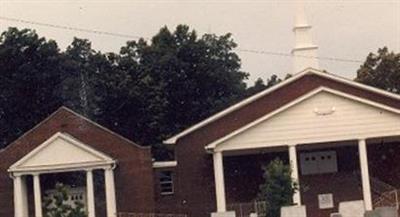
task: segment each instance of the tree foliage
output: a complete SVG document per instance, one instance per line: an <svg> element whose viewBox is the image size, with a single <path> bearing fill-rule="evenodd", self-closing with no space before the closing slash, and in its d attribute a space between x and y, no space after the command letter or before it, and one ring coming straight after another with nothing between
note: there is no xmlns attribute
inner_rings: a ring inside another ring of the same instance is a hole
<svg viewBox="0 0 400 217"><path fill-rule="evenodd" d="M142 39L128 42L121 48L119 53L104 53L94 50L89 40L75 38L65 51L60 51L56 43L39 36L32 30L11 28L1 34L0 42L0 148L5 146L56 110L59 106L64 105L142 145L151 145L158 147L163 139L201 120L243 98L265 88L264 84L248 89L245 82L249 74L240 70L241 60L233 50L236 46L230 34L221 35L207 34L200 36L194 31L183 25L179 25L173 32L165 27L149 41Z"/></svg>
<svg viewBox="0 0 400 217"><path fill-rule="evenodd" d="M390 50L386 47L378 49L377 54L370 53L367 57L363 65L358 69L356 81L380 88L394 93L400 94L400 53L395 53L392 51L388 51Z"/></svg>
<svg viewBox="0 0 400 217"><path fill-rule="evenodd" d="M0 139L0 148L4 146L29 129L61 105L61 101L55 93L59 91L60 80L59 76L61 60L59 50L55 42L38 36L35 31L29 30L19 30L15 28L11 28L7 31L2 33L0 37Z"/></svg>
<svg viewBox="0 0 400 217"><path fill-rule="evenodd" d="M263 168L264 172L263 176L265 181L260 187L260 191L258 197L258 199L262 201L266 201L267 205L267 217L280 217L280 210L282 206L287 206L293 204L292 198L295 193L298 189L298 185L291 177L292 170L289 165L285 165L283 161L279 159L275 159Z"/></svg>
<svg viewBox="0 0 400 217"><path fill-rule="evenodd" d="M87 216L84 210L84 206L83 204L79 202L75 202L74 207L65 202L67 202L69 196L69 188L61 183L57 183L55 187L55 192L53 196L54 197L49 197L45 198L45 201L43 207L43 211L44 217L87 217Z"/></svg>
<svg viewBox="0 0 400 217"><path fill-rule="evenodd" d="M266 83L260 78L259 78L255 81L254 85L248 88L245 95L242 97L248 97L262 91L278 84L284 80L285 80L291 77L290 73L286 75L284 79L280 78L275 74L273 74L267 79Z"/></svg>

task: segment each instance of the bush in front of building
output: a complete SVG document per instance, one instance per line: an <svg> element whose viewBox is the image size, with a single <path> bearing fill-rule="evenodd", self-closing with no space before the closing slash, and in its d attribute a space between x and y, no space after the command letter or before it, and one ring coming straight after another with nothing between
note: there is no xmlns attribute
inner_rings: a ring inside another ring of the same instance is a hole
<svg viewBox="0 0 400 217"><path fill-rule="evenodd" d="M44 217L87 217L87 215L84 209L84 205L83 204L79 202L75 202L74 206L72 206L67 202L69 198L69 188L63 184L61 183L57 183L55 187L55 193L50 197L45 197L43 211Z"/></svg>
<svg viewBox="0 0 400 217"><path fill-rule="evenodd" d="M280 210L282 206L293 205L293 196L298 189L298 184L293 180L291 175L292 171L291 167L278 158L271 162L263 168L264 172L263 176L265 181L260 186L260 191L258 196L258 200L265 201L267 206L266 209L267 217L280 217Z"/></svg>

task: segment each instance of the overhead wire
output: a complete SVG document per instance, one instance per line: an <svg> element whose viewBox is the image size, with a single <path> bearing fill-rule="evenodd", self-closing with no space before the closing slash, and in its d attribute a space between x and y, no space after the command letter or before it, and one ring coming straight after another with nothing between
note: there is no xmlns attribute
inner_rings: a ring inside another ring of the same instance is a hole
<svg viewBox="0 0 400 217"><path fill-rule="evenodd" d="M257 54L270 55L288 57L298 57L315 59L333 61L343 62L356 63L363 63L364 61L359 60L342 58L330 57L315 56L297 55L292 54L288 53L278 52L269 51L261 50L241 49L238 49L238 51L243 52L253 53Z"/></svg>
<svg viewBox="0 0 400 217"><path fill-rule="evenodd" d="M104 35L117 37L128 38L132 39L133 38L139 39L144 37L137 36L135 35L116 33L110 32L97 30L82 28L68 26L60 25L53 24L40 22L27 20L23 19L12 18L8 17L0 16L0 20L10 21L15 22L35 25L48 27L73 31L75 31L89 33Z"/></svg>
<svg viewBox="0 0 400 217"><path fill-rule="evenodd" d="M0 16L0 20L2 20L27 24L47 27L67 30L72 31L82 32L103 35L132 39L132 38L139 39L144 38L142 39L147 39L147 38L129 34L117 33L92 29L74 27L62 25L53 24L28 20L23 19ZM263 55L277 56L288 57L293 57L312 58L321 60L341 62L354 63L363 63L364 61L352 59L345 58L329 57L315 56L295 55L288 53L279 52L263 50L247 49L238 48L237 51L242 52L258 54Z"/></svg>

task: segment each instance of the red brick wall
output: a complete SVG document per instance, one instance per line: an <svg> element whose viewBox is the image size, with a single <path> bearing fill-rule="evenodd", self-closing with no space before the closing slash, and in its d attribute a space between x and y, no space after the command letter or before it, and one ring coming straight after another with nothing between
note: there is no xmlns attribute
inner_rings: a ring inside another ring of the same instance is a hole
<svg viewBox="0 0 400 217"><path fill-rule="evenodd" d="M66 109L61 108L49 118L27 133L7 147L3 152L0 152L0 216L9 217L13 216L13 183L7 171L10 166L53 135L58 132L65 132L85 143L117 160L117 167L115 170L115 179L117 199L117 207L118 211L133 212L154 212L154 189L151 152L149 148L140 147L133 143L80 117Z"/></svg>
<svg viewBox="0 0 400 217"><path fill-rule="evenodd" d="M155 189L154 187L155 193L155 203L157 204L156 209L155 208L156 213L172 214L184 214L184 213L181 209L181 205L176 203L176 197L177 191L179 188L177 186L177 175L175 167L170 167L172 168L158 168L154 170L154 177ZM159 179L159 173L163 171L170 171L172 172L172 176L174 188L174 194L170 195L161 195L161 191Z"/></svg>

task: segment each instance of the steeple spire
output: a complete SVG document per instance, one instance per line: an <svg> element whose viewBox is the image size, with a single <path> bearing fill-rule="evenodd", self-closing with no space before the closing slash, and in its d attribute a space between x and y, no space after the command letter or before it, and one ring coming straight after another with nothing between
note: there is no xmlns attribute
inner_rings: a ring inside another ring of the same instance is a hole
<svg viewBox="0 0 400 217"><path fill-rule="evenodd" d="M317 53L318 47L313 43L311 30L312 26L308 24L305 11L305 5L303 0L298 0L296 3L296 11L295 24L293 30L295 37L295 45L292 50L293 60L293 69L292 73L296 73L301 71L306 68L310 67L318 69L319 65L317 57Z"/></svg>

